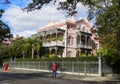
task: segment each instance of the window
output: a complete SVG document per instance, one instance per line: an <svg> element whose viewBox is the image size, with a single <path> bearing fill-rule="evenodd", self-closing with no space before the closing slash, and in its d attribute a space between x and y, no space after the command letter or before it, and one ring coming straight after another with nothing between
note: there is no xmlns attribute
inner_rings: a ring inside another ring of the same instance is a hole
<svg viewBox="0 0 120 84"><path fill-rule="evenodd" d="M82 31L85 31L85 26L83 26Z"/></svg>
<svg viewBox="0 0 120 84"><path fill-rule="evenodd" d="M68 37L67 43L70 45L72 45L73 41L73 38L70 34Z"/></svg>
<svg viewBox="0 0 120 84"><path fill-rule="evenodd" d="M85 26L82 26L81 29L81 31L86 32L86 30Z"/></svg>
<svg viewBox="0 0 120 84"><path fill-rule="evenodd" d="M81 44L80 43L80 39L81 41L79 34L77 37L77 45Z"/></svg>
<svg viewBox="0 0 120 84"><path fill-rule="evenodd" d="M78 27L77 28L80 30L81 26L80 24L76 26Z"/></svg>

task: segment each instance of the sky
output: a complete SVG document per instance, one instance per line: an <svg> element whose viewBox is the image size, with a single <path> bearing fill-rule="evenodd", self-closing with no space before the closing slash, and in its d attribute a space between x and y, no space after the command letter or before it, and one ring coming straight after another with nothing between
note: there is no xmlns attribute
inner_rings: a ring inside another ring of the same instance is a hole
<svg viewBox="0 0 120 84"><path fill-rule="evenodd" d="M56 5L54 5L51 3L42 7L42 9L33 11L31 12L22 11L21 9L27 6L27 4L31 2L31 0L10 0L11 4L6 5L4 4L0 4L0 8L4 9L5 11L1 19L2 19L2 21L6 23L9 26L14 37L15 38L18 33L19 36L28 37L32 35L37 33L39 28L41 28L43 26L47 25L49 21L57 22L67 19L71 19L71 17L66 17L65 15L67 14L63 11L60 11L56 9ZM86 19L88 11L87 7L85 7L81 4L78 4L77 9L78 13L77 14L77 20L78 20L82 18ZM0 0L0 2L2 1L4 0ZM60 0L58 1L62 1L64 0Z"/></svg>

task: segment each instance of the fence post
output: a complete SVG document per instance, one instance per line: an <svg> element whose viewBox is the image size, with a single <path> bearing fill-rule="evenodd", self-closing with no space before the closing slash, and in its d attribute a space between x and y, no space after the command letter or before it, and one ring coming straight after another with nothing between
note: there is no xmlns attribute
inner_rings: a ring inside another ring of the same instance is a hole
<svg viewBox="0 0 120 84"><path fill-rule="evenodd" d="M101 57L102 57L101 53L99 53L98 60L98 75L101 76L102 76L102 61Z"/></svg>
<svg viewBox="0 0 120 84"><path fill-rule="evenodd" d="M15 68L15 64L16 58L15 57L11 57L10 60L10 68L13 68L11 69Z"/></svg>
<svg viewBox="0 0 120 84"><path fill-rule="evenodd" d="M84 63L84 74L87 75L87 73L86 68L87 68L86 64L87 64L85 60Z"/></svg>
<svg viewBox="0 0 120 84"><path fill-rule="evenodd" d="M74 73L74 63L72 61L72 73Z"/></svg>

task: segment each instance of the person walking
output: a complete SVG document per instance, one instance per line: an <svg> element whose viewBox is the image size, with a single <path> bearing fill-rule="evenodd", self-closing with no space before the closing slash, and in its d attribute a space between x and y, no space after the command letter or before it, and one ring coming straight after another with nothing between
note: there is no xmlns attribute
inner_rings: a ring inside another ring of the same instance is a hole
<svg viewBox="0 0 120 84"><path fill-rule="evenodd" d="M52 68L52 77L56 78L57 64L54 62L53 61Z"/></svg>

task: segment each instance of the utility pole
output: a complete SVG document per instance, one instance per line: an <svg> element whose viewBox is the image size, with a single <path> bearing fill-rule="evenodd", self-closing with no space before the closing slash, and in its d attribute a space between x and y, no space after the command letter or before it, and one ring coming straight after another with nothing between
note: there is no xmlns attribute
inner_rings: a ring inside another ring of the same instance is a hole
<svg viewBox="0 0 120 84"><path fill-rule="evenodd" d="M98 60L98 75L101 76L102 76L102 55L103 54L99 53Z"/></svg>

